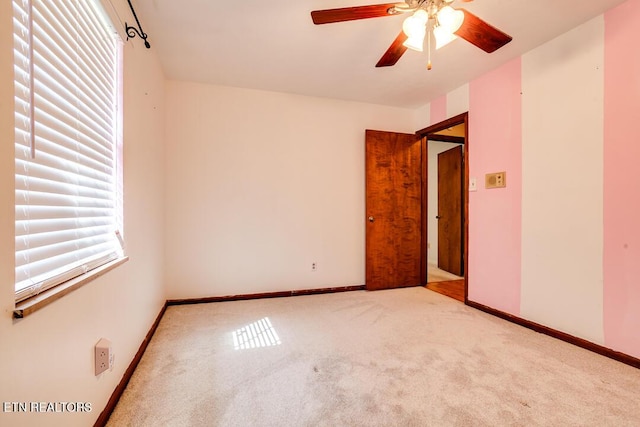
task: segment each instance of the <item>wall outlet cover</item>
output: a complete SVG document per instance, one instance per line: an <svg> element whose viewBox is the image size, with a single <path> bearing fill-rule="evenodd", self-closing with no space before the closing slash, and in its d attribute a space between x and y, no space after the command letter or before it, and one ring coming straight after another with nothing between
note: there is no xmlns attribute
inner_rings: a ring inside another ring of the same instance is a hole
<svg viewBox="0 0 640 427"><path fill-rule="evenodd" d="M108 339L101 338L95 346L95 375L97 376L113 366L113 355L111 347L111 343Z"/></svg>

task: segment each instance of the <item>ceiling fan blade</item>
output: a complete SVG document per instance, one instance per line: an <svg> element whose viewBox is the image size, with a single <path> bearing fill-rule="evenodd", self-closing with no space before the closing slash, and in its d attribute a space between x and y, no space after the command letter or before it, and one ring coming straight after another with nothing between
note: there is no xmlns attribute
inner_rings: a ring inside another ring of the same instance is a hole
<svg viewBox="0 0 640 427"><path fill-rule="evenodd" d="M400 12L394 12L393 7L398 3L388 3L384 4L361 6L311 11L311 17L315 25L355 20L387 16L398 14Z"/></svg>
<svg viewBox="0 0 640 427"><path fill-rule="evenodd" d="M402 44L408 39L407 35L406 35L402 30L380 59L376 65L376 67L382 67L393 66L397 62L407 49L408 48Z"/></svg>
<svg viewBox="0 0 640 427"><path fill-rule="evenodd" d="M458 36L473 44L486 52L491 53L505 45L511 41L512 37L491 25L465 9L459 8L465 15L462 26L454 33Z"/></svg>

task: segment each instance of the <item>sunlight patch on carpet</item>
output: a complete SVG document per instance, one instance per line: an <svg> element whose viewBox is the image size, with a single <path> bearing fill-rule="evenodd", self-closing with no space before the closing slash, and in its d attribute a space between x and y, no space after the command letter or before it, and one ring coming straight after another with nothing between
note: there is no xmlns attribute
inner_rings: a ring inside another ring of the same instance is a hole
<svg viewBox="0 0 640 427"><path fill-rule="evenodd" d="M238 350L273 346L282 344L276 331L273 327L268 317L264 317L264 318L245 326L233 332L234 349Z"/></svg>

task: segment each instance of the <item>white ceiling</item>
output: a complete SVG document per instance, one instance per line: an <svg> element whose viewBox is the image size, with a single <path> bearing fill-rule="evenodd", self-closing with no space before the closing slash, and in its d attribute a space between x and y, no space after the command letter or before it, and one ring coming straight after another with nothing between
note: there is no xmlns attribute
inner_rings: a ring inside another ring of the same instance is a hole
<svg viewBox="0 0 640 427"><path fill-rule="evenodd" d="M470 3L453 2L453 7L463 7L513 37L513 41L492 54L488 54L460 38L432 54L433 70L426 71L426 54L408 50L394 67L375 68L375 64L398 34L405 16L401 15L321 25L313 25L309 12L314 10L382 3L386 0L246 0L242 1L190 0L135 0L133 4L153 49L157 50L167 78L172 79L341 99L408 108L418 107L551 39L625 0L476 0ZM140 40L136 38L128 43L137 43L143 48Z"/></svg>

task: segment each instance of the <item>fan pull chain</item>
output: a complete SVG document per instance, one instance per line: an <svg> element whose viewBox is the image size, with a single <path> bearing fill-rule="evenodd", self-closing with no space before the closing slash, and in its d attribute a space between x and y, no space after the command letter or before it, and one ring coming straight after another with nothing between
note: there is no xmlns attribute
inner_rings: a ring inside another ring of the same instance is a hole
<svg viewBox="0 0 640 427"><path fill-rule="evenodd" d="M428 31L427 34L428 55L427 71L432 69L431 56L431 35L432 31Z"/></svg>

